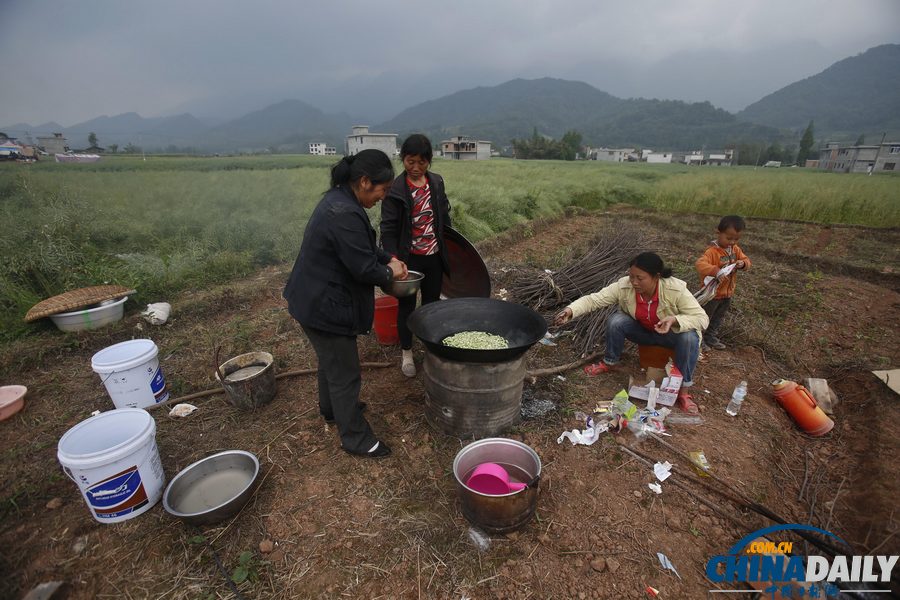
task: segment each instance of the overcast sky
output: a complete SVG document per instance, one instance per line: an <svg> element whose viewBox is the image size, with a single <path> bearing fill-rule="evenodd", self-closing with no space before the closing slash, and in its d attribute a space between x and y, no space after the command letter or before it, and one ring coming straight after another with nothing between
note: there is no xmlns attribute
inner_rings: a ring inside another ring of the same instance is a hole
<svg viewBox="0 0 900 600"><path fill-rule="evenodd" d="M430 1L152 0L145 2L114 0L0 0L0 125L55 121L66 127L95 117L134 111L147 118L189 112L199 117L231 118L288 98L304 100L328 112L344 111L375 124L410 106L466 88L499 84L513 78L553 77L583 81L614 95L704 101L734 112L789 83L818 73L836 61L884 43L900 43L900 0L766 0L720 1L480 0Z"/></svg>

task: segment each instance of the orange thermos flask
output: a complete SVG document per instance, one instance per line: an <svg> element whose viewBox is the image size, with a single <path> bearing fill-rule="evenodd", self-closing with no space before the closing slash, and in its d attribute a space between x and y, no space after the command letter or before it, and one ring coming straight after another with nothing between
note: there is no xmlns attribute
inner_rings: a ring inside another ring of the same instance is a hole
<svg viewBox="0 0 900 600"><path fill-rule="evenodd" d="M810 392L805 387L789 380L779 379L772 382L773 393L777 401L788 413L801 429L808 434L814 436L821 436L829 432L835 424L821 409Z"/></svg>

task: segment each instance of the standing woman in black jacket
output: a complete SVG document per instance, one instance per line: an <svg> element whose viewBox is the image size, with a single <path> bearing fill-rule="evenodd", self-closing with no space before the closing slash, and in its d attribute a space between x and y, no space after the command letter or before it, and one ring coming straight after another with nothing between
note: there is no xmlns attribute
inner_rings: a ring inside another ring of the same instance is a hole
<svg viewBox="0 0 900 600"><path fill-rule="evenodd" d="M374 286L406 277L407 269L404 263L378 248L374 231L365 210L374 207L385 195L394 175L390 159L381 151L369 149L341 159L331 170L331 186L313 212L307 224L300 251L284 291L290 313L301 325L317 354L319 409L325 421L337 423L342 448L349 453L369 457L380 457L390 454L390 448L376 437L364 416L359 400L361 373L356 335L370 331L374 314Z"/></svg>
<svg viewBox="0 0 900 600"><path fill-rule="evenodd" d="M444 229L451 226L449 201L446 195L442 177L429 171L433 154L430 140L422 134L412 134L402 144L400 155L405 171L395 179L381 208L380 241L384 250L406 263L409 269L423 273L424 277L420 288L422 305L438 300L440 296L443 274L450 273L444 238ZM402 349L401 370L408 377L414 377L416 373L412 352L412 334L407 325L407 319L416 307L417 295L399 298L398 317L398 332Z"/></svg>

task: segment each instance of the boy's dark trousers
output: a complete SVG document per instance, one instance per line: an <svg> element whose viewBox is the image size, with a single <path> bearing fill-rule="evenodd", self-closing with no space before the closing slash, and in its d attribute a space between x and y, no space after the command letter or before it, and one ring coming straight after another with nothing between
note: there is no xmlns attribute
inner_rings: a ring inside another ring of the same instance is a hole
<svg viewBox="0 0 900 600"><path fill-rule="evenodd" d="M704 333L704 343L712 343L719 341L717 333L719 327L723 319L731 304L732 297L725 297L727 298L714 299L708 302L704 305L704 309L709 318L709 324Z"/></svg>

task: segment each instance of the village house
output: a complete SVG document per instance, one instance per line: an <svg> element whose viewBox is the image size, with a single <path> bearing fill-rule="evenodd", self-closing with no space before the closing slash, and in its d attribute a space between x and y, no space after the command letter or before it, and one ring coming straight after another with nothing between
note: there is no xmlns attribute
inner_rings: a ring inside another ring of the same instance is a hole
<svg viewBox="0 0 900 600"><path fill-rule="evenodd" d="M365 149L377 149L382 151L390 157L394 157L398 154L397 141L397 134L391 133L373 133L369 132L369 127L365 125L352 126L352 133L346 137L346 155L352 156Z"/></svg>
<svg viewBox="0 0 900 600"><path fill-rule="evenodd" d="M39 142L36 144L48 154L52 155L64 153L69 151L66 138L64 137L62 133L53 133L52 136L38 136L37 141Z"/></svg>
<svg viewBox="0 0 900 600"><path fill-rule="evenodd" d="M326 146L326 144L322 142L315 142L313 143L309 143L309 154L314 155L319 155L323 156L330 155L336 155L336 149L333 147Z"/></svg>
<svg viewBox="0 0 900 600"><path fill-rule="evenodd" d="M490 141L478 140L464 136L457 136L441 142L441 155L445 158L456 160L486 160L490 158L492 153Z"/></svg>
<svg viewBox="0 0 900 600"><path fill-rule="evenodd" d="M0 160L24 160L29 162L37 160L38 153L33 145L20 143L17 138L9 137L5 133L0 133Z"/></svg>
<svg viewBox="0 0 900 600"><path fill-rule="evenodd" d="M733 162L733 157L734 149L727 149L723 151L710 152L707 157L704 164L715 166L731 166Z"/></svg>
<svg viewBox="0 0 900 600"><path fill-rule="evenodd" d="M669 152L655 152L649 149L643 149L641 155L641 159L652 164L664 164L673 162L673 153Z"/></svg>
<svg viewBox="0 0 900 600"><path fill-rule="evenodd" d="M827 142L820 151L816 168L832 172L853 173L864 173L882 171L900 171L897 165L900 160L900 142L887 142L875 145L842 145L838 142ZM807 166L812 166L807 160Z"/></svg>
<svg viewBox="0 0 900 600"><path fill-rule="evenodd" d="M635 148L598 148L596 149L588 149L587 155L589 160L593 160L611 162L624 162L628 161L630 156L635 156Z"/></svg>
<svg viewBox="0 0 900 600"><path fill-rule="evenodd" d="M702 151L694 151L685 154L683 162L689 166L696 165L698 166L704 164L704 155Z"/></svg>

